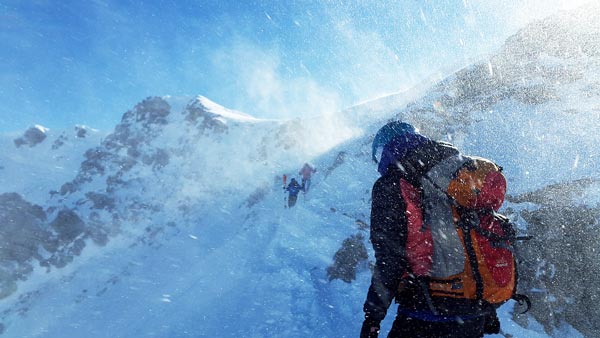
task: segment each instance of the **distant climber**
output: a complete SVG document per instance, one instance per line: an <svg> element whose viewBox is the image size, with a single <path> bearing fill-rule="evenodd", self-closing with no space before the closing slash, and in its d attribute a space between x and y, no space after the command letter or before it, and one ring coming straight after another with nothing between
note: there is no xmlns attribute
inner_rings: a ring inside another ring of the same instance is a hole
<svg viewBox="0 0 600 338"><path fill-rule="evenodd" d="M308 192L310 188L311 182L311 178L312 174L317 172L317 169L312 166L308 163L305 163L298 173L302 178L302 185L304 188L304 192Z"/></svg>
<svg viewBox="0 0 600 338"><path fill-rule="evenodd" d="M289 185L284 190L289 192L288 201L288 206L289 208L293 207L296 203L297 199L297 197L300 191L304 191L304 187L299 184L295 178L292 178Z"/></svg>

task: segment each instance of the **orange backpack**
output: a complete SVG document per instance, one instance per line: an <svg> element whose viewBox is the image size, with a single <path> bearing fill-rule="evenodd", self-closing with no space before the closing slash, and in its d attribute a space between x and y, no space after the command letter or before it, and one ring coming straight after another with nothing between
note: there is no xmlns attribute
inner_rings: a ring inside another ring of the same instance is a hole
<svg viewBox="0 0 600 338"><path fill-rule="evenodd" d="M443 297L482 300L497 307L512 298L523 300L522 296L516 295L517 269L512 245L515 238L515 230L511 222L505 217L496 213L504 201L506 190L506 181L501 167L486 159L461 155L456 155L443 160L426 173L421 181L422 191L419 191L405 180L400 181L402 194L407 206L406 211L408 227L406 253L411 275L418 278L423 277L428 281L429 297Z"/></svg>

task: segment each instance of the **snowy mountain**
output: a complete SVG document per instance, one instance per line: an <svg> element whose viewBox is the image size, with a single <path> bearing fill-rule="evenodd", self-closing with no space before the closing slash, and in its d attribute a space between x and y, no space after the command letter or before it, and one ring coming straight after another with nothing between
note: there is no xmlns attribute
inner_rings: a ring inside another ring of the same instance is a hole
<svg viewBox="0 0 600 338"><path fill-rule="evenodd" d="M446 77L419 96L422 90L386 97L321 118L285 121L263 120L223 107L201 96L195 98L151 97L134 106L108 136L85 127L91 138L78 138L79 131L55 135L42 127L2 138L0 213L1 235L0 332L7 337L355 337L360 330L363 303L370 280L369 260L373 261L368 232L371 187L378 175L371 159L370 146L374 132L388 119L399 118L412 123L428 136L451 141L467 153L491 158L503 166L509 181L509 197L504 210L536 239L520 245L522 292L531 295L535 305L528 315L516 315L511 301L499 309L505 337L595 337L600 331L595 319L600 291L594 271L598 271L600 200L598 132L600 117L600 5L592 5L531 24L509 39L498 54ZM303 163L309 161L318 168L311 190L291 209L285 209L281 175L295 176ZM383 324L384 332L391 324L391 314Z"/></svg>
<svg viewBox="0 0 600 338"><path fill-rule="evenodd" d="M49 191L58 189L64 182L71 179L77 172L86 150L100 143L103 133L97 130L84 126L75 126L71 129L62 131L51 130L37 124L21 134L12 133L0 135L0 146L3 150L0 154L0 193L7 192L18 192L30 201L40 204L45 202Z"/></svg>

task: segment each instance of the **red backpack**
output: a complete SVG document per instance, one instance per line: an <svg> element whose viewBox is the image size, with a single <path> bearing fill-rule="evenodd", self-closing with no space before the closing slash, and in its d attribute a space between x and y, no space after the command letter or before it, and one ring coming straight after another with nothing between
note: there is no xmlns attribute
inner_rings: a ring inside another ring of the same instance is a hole
<svg viewBox="0 0 600 338"><path fill-rule="evenodd" d="M421 180L421 192L402 178L400 184L402 195L406 203L406 213L408 228L406 247L406 254L411 275L418 278L425 277L428 282L429 297L445 297L478 300L483 300L497 307L512 298L522 301L524 296L516 295L517 269L512 245L515 238L515 230L507 218L496 213L504 201L506 190L506 181L501 168L492 162L483 158L462 156L458 154L442 160L426 173ZM529 308L530 304L527 298L526 302Z"/></svg>

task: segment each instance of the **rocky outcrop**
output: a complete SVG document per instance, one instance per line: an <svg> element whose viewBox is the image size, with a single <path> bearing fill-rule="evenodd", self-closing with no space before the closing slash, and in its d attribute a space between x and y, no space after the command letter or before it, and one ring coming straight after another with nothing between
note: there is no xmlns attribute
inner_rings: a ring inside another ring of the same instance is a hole
<svg viewBox="0 0 600 338"><path fill-rule="evenodd" d="M523 203L528 202L537 204L546 207L556 207L574 204L584 195L586 191L596 184L600 184L600 180L592 178L585 178L567 182L552 184L537 190L514 196L508 195L506 199L511 202L516 203Z"/></svg>
<svg viewBox="0 0 600 338"><path fill-rule="evenodd" d="M162 133L162 127L168 123L167 119L171 111L170 105L163 99L159 97L149 97L135 106L133 110L127 111L123 116L121 122L115 128L114 132L107 136L100 146L88 150L85 154L85 158L75 179L64 184L59 191L62 196L76 192L84 184L91 181L96 177L108 174L107 182L111 183L107 190L114 190L114 184L123 183L122 176L140 162L158 168L163 167L169 163L169 153L164 149L150 149L151 142ZM78 132L78 136L83 136L86 134Z"/></svg>
<svg viewBox="0 0 600 338"><path fill-rule="evenodd" d="M52 145L52 150L56 150L60 148L66 144L69 140L70 139L69 134L70 133L64 132L63 132L55 139ZM77 139L83 139L89 136L90 132L88 128L84 126L78 125L74 127L74 133L72 137L76 138Z"/></svg>
<svg viewBox="0 0 600 338"><path fill-rule="evenodd" d="M204 106L200 100L197 99L190 102L185 109L183 113L186 121L192 124L197 126L200 131L205 131L210 130L219 133L225 133L228 129L227 124L221 119L219 115L211 112Z"/></svg>
<svg viewBox="0 0 600 338"><path fill-rule="evenodd" d="M124 114L122 119L121 124L126 124L137 123L144 127L148 127L153 124L158 125L162 125L167 124L167 117L170 113L171 106L163 99L159 97L149 97L144 100L135 106L133 111L129 111Z"/></svg>
<svg viewBox="0 0 600 338"><path fill-rule="evenodd" d="M26 130L23 136L16 139L14 141L15 146L18 147L25 145L32 147L44 141L47 137L46 133L45 128L40 126L36 126L30 128Z"/></svg>
<svg viewBox="0 0 600 338"><path fill-rule="evenodd" d="M10 294L16 290L16 281L25 278L33 269L32 261L42 261L43 257L39 253L40 247L48 251L52 251L55 246L52 235L46 228L45 222L47 217L42 207L26 202L19 194L13 193L0 194L0 277L0 299Z"/></svg>
<svg viewBox="0 0 600 338"><path fill-rule="evenodd" d="M361 232L344 240L339 250L335 254L333 258L333 264L327 268L327 275L329 280L339 279L345 282L349 283L356 279L356 273L360 264L368 261L368 255L366 247L364 243L364 237Z"/></svg>
<svg viewBox="0 0 600 338"><path fill-rule="evenodd" d="M584 193L596 180L585 179L552 185L532 192L510 198L517 203L536 204L538 208L522 210L519 214L526 223L528 233L533 235L533 239L518 244L518 254L520 261L520 290L529 295L533 303L531 314L550 332L561 325L561 321L568 322L581 332L590 337L597 336L600 331L600 326L594 318L600 311L600 276L595 272L600 270L600 206L590 206L579 200Z"/></svg>
<svg viewBox="0 0 600 338"><path fill-rule="evenodd" d="M83 234L86 228L85 224L77 214L73 210L65 209L60 211L55 219L50 223L50 227L54 229L58 235L59 241L63 243L68 243L72 241L82 234Z"/></svg>
<svg viewBox="0 0 600 338"><path fill-rule="evenodd" d="M79 138L85 138L88 134L88 130L86 127L82 126L76 126L75 129L76 137Z"/></svg>

